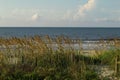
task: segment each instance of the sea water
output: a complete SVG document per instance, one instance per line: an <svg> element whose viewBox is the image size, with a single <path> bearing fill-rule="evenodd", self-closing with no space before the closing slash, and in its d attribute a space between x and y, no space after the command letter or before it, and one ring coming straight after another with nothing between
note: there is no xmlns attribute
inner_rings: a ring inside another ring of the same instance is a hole
<svg viewBox="0 0 120 80"><path fill-rule="evenodd" d="M100 39L115 38L119 38L120 36L120 28L113 28L115 27L109 28L110 27L106 28L102 28L98 27L100 28L94 27L93 28L91 27L92 28L86 27L87 28L81 27L63 27L65 28L61 27L0 27L0 37L9 37L13 36L20 37L28 36L41 35L48 35L53 37L55 36L64 35L69 37L72 38L88 39Z"/></svg>

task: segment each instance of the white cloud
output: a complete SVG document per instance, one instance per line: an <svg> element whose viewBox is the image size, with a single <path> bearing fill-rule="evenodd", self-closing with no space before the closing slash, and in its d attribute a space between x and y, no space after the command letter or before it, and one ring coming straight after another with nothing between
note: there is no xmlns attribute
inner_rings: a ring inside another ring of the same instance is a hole
<svg viewBox="0 0 120 80"><path fill-rule="evenodd" d="M67 10L65 14L61 17L63 21L64 20L72 20L73 13L72 12L72 11Z"/></svg>
<svg viewBox="0 0 120 80"><path fill-rule="evenodd" d="M30 14L33 13L31 14L36 13L41 13L42 10L38 8L16 8L12 10L12 14L15 15L25 15L27 13L28 16Z"/></svg>
<svg viewBox="0 0 120 80"><path fill-rule="evenodd" d="M94 20L97 22L120 22L120 18L107 18L103 17L105 18L98 18Z"/></svg>
<svg viewBox="0 0 120 80"><path fill-rule="evenodd" d="M95 0L88 0L88 2L82 6L81 5L77 12L74 16L74 19L79 19L81 17L85 16L86 13L85 12L90 10L94 8L95 2Z"/></svg>
<svg viewBox="0 0 120 80"><path fill-rule="evenodd" d="M103 17L105 18L99 18L95 19L96 22L107 21L110 19Z"/></svg>
<svg viewBox="0 0 120 80"><path fill-rule="evenodd" d="M33 14L31 19L34 21L39 20L40 19L40 15L38 13L34 13L36 14Z"/></svg>
<svg viewBox="0 0 120 80"><path fill-rule="evenodd" d="M2 19L1 15L0 17L0 21Z"/></svg>
<svg viewBox="0 0 120 80"><path fill-rule="evenodd" d="M42 14L42 11L39 9L34 9L30 8L32 9L27 8L29 9L24 8L26 9L17 8L13 10L12 10L11 14L13 14L11 16L12 18L21 19L28 21L35 21L39 20L41 16L39 14L43 15Z"/></svg>

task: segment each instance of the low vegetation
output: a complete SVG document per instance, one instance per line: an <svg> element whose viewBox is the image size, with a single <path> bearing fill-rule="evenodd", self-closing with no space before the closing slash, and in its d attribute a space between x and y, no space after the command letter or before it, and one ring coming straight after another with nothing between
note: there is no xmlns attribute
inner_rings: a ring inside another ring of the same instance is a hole
<svg viewBox="0 0 120 80"><path fill-rule="evenodd" d="M117 66L113 66L115 65L116 56L120 56L119 51L120 53L118 42L117 45L118 45L117 48L108 50L105 49L103 52L103 49L99 55L97 51L96 50L96 55L91 57L90 56L86 56L83 54L82 53L83 49L81 49L81 44L82 44L80 40L77 41L77 44L79 44L79 50L74 49L73 46L70 45L73 44L72 40L68 37L63 36L59 36L54 38L52 38L47 35L48 36L39 36L29 37L19 38L15 37L5 38L0 38L0 80L112 80L110 79L105 77L101 77L93 67L93 65L107 65L114 69ZM64 43L70 46L67 48L64 47ZM54 47L52 47L56 45L58 46ZM118 70L117 75L119 72ZM115 47L117 46L115 45L114 45Z"/></svg>

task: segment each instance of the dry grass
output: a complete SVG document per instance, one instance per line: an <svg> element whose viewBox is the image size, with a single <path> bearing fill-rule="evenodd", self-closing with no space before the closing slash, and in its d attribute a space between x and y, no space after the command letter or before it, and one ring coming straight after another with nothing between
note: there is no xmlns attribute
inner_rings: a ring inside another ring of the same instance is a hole
<svg viewBox="0 0 120 80"><path fill-rule="evenodd" d="M95 43L96 45L97 43L97 47L92 50L84 50L82 44L83 46L83 41L79 39L77 39L77 41L75 43L79 44L79 48L77 51L73 46L74 42L69 37L63 36L56 36L55 38L51 38L51 37L47 35L42 37L38 35L37 35L33 37L27 37L19 38L15 37L5 38L0 38L0 65L5 65L16 64L20 67L19 65L23 66L23 68L22 66L23 70L27 70L28 69L24 69L25 65L24 67L23 65L27 64L26 66L30 66L34 68L35 67L39 67L43 66L46 68L50 67L52 66L57 67L59 66L62 70L63 66L65 66L72 65L66 68L71 72L69 73L74 73L74 75L71 75L77 80L78 80L80 76L77 75L81 75L82 77L83 73L85 73L87 65L85 61L84 57L81 58L81 56L85 56L90 57L90 59L95 60L93 59L98 59L98 57L105 54L105 52L109 50L108 47L108 43L110 47L111 46L114 46L115 49L119 49L120 47L120 41L119 39L107 40L101 40ZM65 45L66 44L69 46L66 50ZM102 49L99 49L99 47L102 47ZM88 45L90 47L91 47L89 43ZM63 62L66 61L66 63ZM32 70L32 68L29 69ZM55 46L56 48L53 47ZM85 78L84 76L83 79ZM112 49L111 47L110 49ZM80 72L80 74L78 73Z"/></svg>

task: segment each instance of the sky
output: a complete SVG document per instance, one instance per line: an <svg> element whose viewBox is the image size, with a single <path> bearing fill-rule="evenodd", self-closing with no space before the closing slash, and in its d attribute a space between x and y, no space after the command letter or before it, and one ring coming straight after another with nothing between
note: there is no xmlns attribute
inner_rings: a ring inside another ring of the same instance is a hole
<svg viewBox="0 0 120 80"><path fill-rule="evenodd" d="M120 27L120 0L0 0L0 27L5 27L3 26L10 27L32 27L71 27Z"/></svg>

